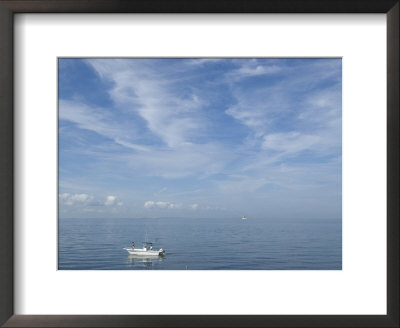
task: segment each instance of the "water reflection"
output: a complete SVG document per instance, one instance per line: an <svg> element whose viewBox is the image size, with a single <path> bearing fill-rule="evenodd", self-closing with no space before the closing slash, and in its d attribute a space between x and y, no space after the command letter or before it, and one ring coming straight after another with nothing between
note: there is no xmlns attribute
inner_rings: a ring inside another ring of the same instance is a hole
<svg viewBox="0 0 400 328"><path fill-rule="evenodd" d="M163 261L164 260L164 256L143 256L130 254L129 256L128 254L128 262L131 268L140 268L151 269L156 265Z"/></svg>

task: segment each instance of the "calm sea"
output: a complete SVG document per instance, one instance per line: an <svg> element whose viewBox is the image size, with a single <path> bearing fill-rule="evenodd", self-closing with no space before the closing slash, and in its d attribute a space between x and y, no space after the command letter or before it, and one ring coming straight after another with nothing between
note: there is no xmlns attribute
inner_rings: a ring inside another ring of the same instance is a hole
<svg viewBox="0 0 400 328"><path fill-rule="evenodd" d="M59 219L59 230L58 261L60 270L142 270L146 269L163 270L334 270L342 270L342 229L341 220L274 220L250 219L246 220L236 219L170 219ZM132 240L139 247L147 234L147 240L155 243L154 249L162 248L166 250L166 256L162 258L138 258L128 254L123 248L129 247Z"/></svg>

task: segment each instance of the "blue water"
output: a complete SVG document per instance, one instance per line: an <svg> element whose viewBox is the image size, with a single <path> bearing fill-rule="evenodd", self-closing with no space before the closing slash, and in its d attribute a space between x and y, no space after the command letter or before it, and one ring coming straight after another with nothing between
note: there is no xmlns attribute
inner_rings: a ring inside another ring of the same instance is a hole
<svg viewBox="0 0 400 328"><path fill-rule="evenodd" d="M245 221L240 219L184 219L59 219L58 265L60 270L141 270L145 269L166 270L337 270L342 269L342 231L341 220L273 220L249 219ZM130 255L122 248L129 247L132 240L139 247L147 234L147 240L155 242L155 248L164 248L167 256L158 258L138 258Z"/></svg>

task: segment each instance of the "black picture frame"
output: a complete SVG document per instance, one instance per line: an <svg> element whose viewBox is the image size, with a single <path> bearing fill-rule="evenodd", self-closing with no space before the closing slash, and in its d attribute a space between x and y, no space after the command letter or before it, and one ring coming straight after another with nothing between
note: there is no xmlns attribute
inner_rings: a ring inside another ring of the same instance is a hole
<svg viewBox="0 0 400 328"><path fill-rule="evenodd" d="M151 327L160 326L193 327L204 326L245 327L399 327L399 151L400 147L399 120L399 0L197 0L45 0L0 0L0 324L6 327ZM14 315L14 305L13 286L14 282L13 257L14 179L14 157L13 82L13 16L17 13L385 13L387 17L387 315L261 315L251 316L197 315L193 316L181 315L156 315L152 316L138 315Z"/></svg>

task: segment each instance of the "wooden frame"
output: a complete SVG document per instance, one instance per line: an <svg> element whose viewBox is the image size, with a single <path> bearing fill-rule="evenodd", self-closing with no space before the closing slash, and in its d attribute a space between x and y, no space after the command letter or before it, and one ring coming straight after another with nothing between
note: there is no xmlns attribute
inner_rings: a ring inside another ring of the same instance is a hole
<svg viewBox="0 0 400 328"><path fill-rule="evenodd" d="M217 326L312 327L399 327L399 164L399 26L399 0L231 0L204 0L200 1L170 0L92 0L85 1L73 0L0 0L0 185L0 323L7 327L111 327L173 326L180 327ZM386 13L387 19L387 196L387 315L358 316L354 315L320 316L305 315L285 316L272 315L266 316L127 316L37 315L14 315L13 304L13 214L14 167L13 120L13 14L18 13L132 13L138 13Z"/></svg>

